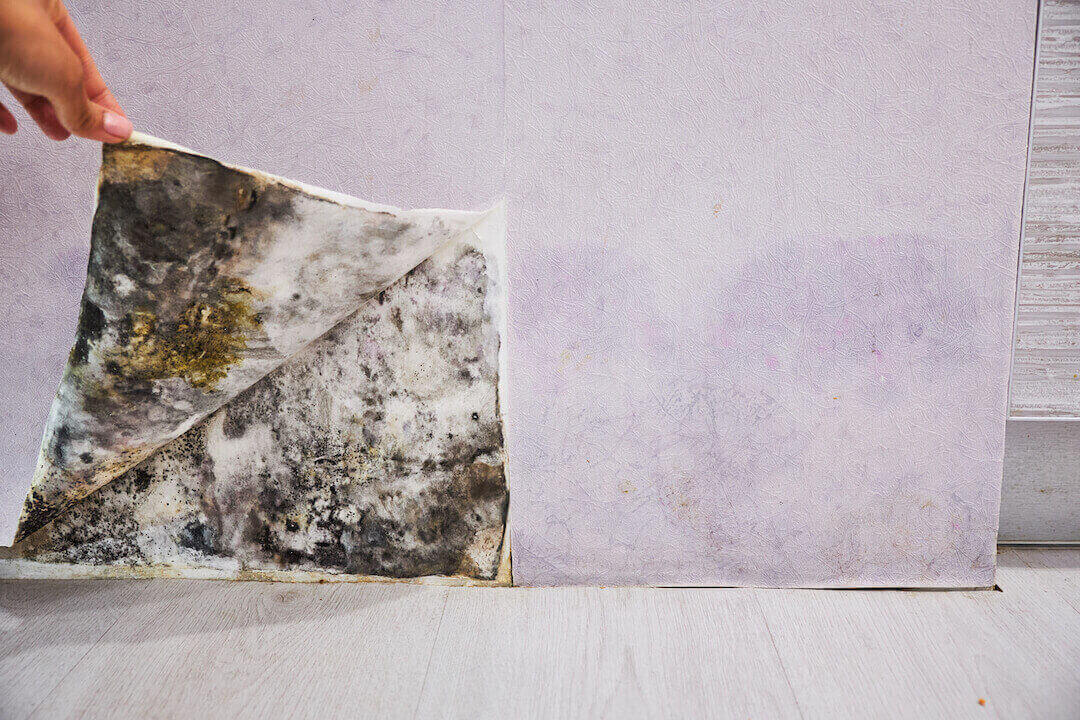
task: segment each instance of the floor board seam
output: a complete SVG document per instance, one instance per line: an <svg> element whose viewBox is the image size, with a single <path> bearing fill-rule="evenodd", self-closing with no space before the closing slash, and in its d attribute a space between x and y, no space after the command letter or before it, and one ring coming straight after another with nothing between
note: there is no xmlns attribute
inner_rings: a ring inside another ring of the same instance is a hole
<svg viewBox="0 0 1080 720"><path fill-rule="evenodd" d="M423 679L414 709L413 720L418 717L419 711L424 695L430 672L430 667L439 638L444 617L450 594L449 589L443 592L444 600L440 613L439 619L433 634L433 639L426 664Z"/></svg>
<svg viewBox="0 0 1080 720"><path fill-rule="evenodd" d="M87 648L79 658L57 681L41 698L24 717L24 720L30 720L41 706L49 699L63 683L81 664L85 659L100 643L103 637L111 631L132 609L133 603L122 611L116 617ZM149 582L142 582L133 601L146 594L149 588Z"/></svg>
<svg viewBox="0 0 1080 720"><path fill-rule="evenodd" d="M755 591L753 594L755 604L769 637L773 649L794 703L801 719L805 720L805 716L797 695L794 690L789 674L780 652L776 643L774 635L763 607L762 607L759 594Z"/></svg>

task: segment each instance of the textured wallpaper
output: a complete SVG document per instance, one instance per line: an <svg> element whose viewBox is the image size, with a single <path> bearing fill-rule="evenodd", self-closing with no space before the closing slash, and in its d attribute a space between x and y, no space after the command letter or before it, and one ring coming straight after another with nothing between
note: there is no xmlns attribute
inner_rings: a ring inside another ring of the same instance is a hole
<svg viewBox="0 0 1080 720"><path fill-rule="evenodd" d="M507 197L510 318L507 442L515 581L522 583L981 585L991 584L1036 7L1034 2L883 5L848 2L735 4L502 3L357 6L334 3L221 3L178 11L164 2L116 11L91 2L72 9L118 98L139 128L232 161L376 200L407 206L482 208ZM71 338L90 215L93 158L88 148L49 149L24 135L8 143L14 189L0 196L0 217L36 256L5 249L5 272L17 288L2 327L27 353L6 363L8 468L21 475L3 501L16 508L36 453L41 423Z"/></svg>
<svg viewBox="0 0 1080 720"><path fill-rule="evenodd" d="M510 0L506 7L511 345L509 449L514 570L516 583L847 585L989 585L992 580L1036 10L1035 2L979 3L758 2L715 5L661 3L544 5Z"/></svg>

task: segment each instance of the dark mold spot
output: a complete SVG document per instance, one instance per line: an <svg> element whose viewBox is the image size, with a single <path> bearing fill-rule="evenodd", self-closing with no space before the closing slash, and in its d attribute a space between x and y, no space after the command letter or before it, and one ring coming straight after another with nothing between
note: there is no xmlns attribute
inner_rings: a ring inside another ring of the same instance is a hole
<svg viewBox="0 0 1080 720"><path fill-rule="evenodd" d="M222 426L223 434L230 439L236 439L241 437L245 434L250 417L245 413L227 406L224 410L225 416Z"/></svg>
<svg viewBox="0 0 1080 720"><path fill-rule="evenodd" d="M60 422L56 427L52 435L48 440L48 450L57 465L62 465L66 463L67 458L66 453L66 449L71 439L71 430L69 425L64 422Z"/></svg>
<svg viewBox="0 0 1080 720"><path fill-rule="evenodd" d="M145 463L130 471L131 477L134 487L137 492L144 492L150 487L153 477Z"/></svg>
<svg viewBox="0 0 1080 720"><path fill-rule="evenodd" d="M32 490L25 501L15 538L17 542L44 526L56 513L58 509L44 498L37 490Z"/></svg>
<svg viewBox="0 0 1080 720"><path fill-rule="evenodd" d="M84 296L82 302L76 343L73 348L70 358L73 364L79 365L87 363L90 344L100 339L106 323L104 314L98 306Z"/></svg>
<svg viewBox="0 0 1080 720"><path fill-rule="evenodd" d="M187 548L206 555L214 555L214 540L213 533L210 527L198 521L191 521L177 533L177 542L180 547Z"/></svg>

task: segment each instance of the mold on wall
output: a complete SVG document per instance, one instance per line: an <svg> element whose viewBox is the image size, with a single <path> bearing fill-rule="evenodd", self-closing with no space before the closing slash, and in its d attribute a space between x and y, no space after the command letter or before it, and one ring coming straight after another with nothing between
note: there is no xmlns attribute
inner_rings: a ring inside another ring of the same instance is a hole
<svg viewBox="0 0 1080 720"><path fill-rule="evenodd" d="M79 498L53 488L68 504L53 516L37 515L41 486L32 489L18 554L23 560L80 565L412 578L436 575L505 582L507 491L499 388L502 322L501 211L435 218L419 237L431 252L400 278L392 277L419 221L408 216L367 218L347 237L354 209L197 156L156 148L136 164L126 148L106 157L89 274L78 339L64 382L78 408L61 403L45 451L50 467L94 464L96 457L72 455L75 438L130 452L130 432L153 433L155 426L187 428L175 438L139 449L147 454ZM241 388L233 367L247 363L263 369L274 366ZM295 213L306 202L319 202L323 212L314 224ZM278 264L282 248L305 261L282 269ZM330 325L308 344L313 316ZM336 317L344 296L357 304L344 318ZM343 291L350 271L364 294ZM258 219L236 215L260 207ZM171 243L172 234L184 236L187 245ZM354 262L343 272L341 257Z"/></svg>
<svg viewBox="0 0 1080 720"><path fill-rule="evenodd" d="M122 145L105 145L86 284L76 341L49 416L40 459L16 537L25 537L69 505L126 471L241 392L481 219L482 213L443 211L400 211L318 191L254 171L233 167L143 136Z"/></svg>

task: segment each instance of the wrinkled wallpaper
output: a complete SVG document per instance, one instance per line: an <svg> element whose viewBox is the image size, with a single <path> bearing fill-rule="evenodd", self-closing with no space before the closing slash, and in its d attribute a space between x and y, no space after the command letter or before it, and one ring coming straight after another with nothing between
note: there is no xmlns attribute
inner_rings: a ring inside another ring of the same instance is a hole
<svg viewBox="0 0 1080 720"><path fill-rule="evenodd" d="M481 407L462 446L411 439L398 465L350 450L349 428L368 444L382 436L383 420L345 410L392 392L338 356L356 335L324 348L320 338L220 406L215 393L232 393L232 374L273 364L264 328L248 328L237 369L193 393L170 394L153 411L155 453L116 464L108 433L85 421L64 441L79 449L58 478L50 439L35 484L47 508L102 482L98 462L114 477L31 536L41 558L80 562L185 562L218 541L240 565L354 573L491 575L492 544L508 492L515 583L983 586L992 584L1036 6L1028 2L868 7L861 3L760 3L722 8L664 3L551 6L509 0L473 5L306 8L229 3L198 11L189 38L163 32L171 11L166 5L141 6L119 20L94 5L76 12L118 97L142 127L203 150L361 196L408 206L482 208L507 199L508 308L505 373L437 384L447 403ZM507 472L500 486L485 473L495 419L483 411L492 381L503 386ZM449 518L431 543L418 528L450 499L467 497L477 510ZM7 195L2 212L21 228L59 222ZM105 516L133 524L126 545L104 548L94 530ZM388 483L416 502L409 527L378 499ZM393 304L349 320L382 333L394 330ZM464 284L480 256L431 256ZM415 328L418 298L388 292L386 303L400 302L402 327ZM172 402L187 402L204 418L185 429ZM163 96L184 96L191 112L166 113L158 106ZM88 231L72 219L49 237L84 237ZM169 519L150 512L165 495L180 508ZM357 471L381 479L363 491L347 484ZM448 476L423 464L434 455L456 464ZM367 526L337 512L342 502L364 513ZM317 435L328 449L296 454ZM106 332L107 348L131 346ZM450 367L466 359L439 349ZM95 438L87 462L80 438ZM280 503L313 507L298 516ZM257 408L290 407L282 418ZM476 306L447 305L470 318ZM146 51L129 63L134 39Z"/></svg>

